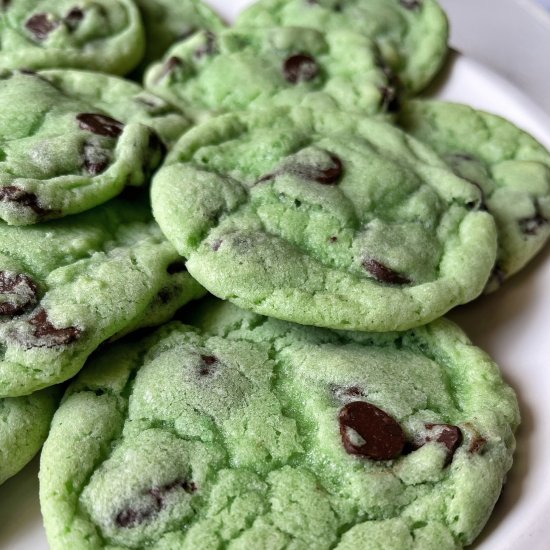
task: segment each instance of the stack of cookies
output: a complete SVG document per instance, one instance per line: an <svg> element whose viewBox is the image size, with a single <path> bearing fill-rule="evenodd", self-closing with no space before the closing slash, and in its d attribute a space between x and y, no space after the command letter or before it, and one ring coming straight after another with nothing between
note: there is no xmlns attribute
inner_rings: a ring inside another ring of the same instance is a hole
<svg viewBox="0 0 550 550"><path fill-rule="evenodd" d="M499 288L540 250L550 235L550 154L533 138L504 119L460 105L415 98L439 72L447 53L448 21L435 0L261 0L242 13L232 29L199 0L3 0L0 9L0 483L17 473L41 448L40 503L51 549L322 549L447 550L470 545L486 523L511 466L519 415L515 394L503 381L498 367L451 322L440 318L449 310Z"/></svg>

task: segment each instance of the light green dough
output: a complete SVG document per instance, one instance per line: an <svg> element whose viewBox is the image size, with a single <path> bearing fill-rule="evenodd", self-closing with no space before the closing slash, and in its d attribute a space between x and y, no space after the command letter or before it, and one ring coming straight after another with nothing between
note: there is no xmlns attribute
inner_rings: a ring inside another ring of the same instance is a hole
<svg viewBox="0 0 550 550"><path fill-rule="evenodd" d="M237 20L237 27L262 27L298 25L318 29L324 32L335 30L344 30L360 32L374 41L378 46L387 65L398 74L406 91L416 93L427 85L442 65L447 53L448 25L445 14L436 0L260 0L244 11ZM350 57L358 53L350 50Z"/></svg>
<svg viewBox="0 0 550 550"><path fill-rule="evenodd" d="M202 32L174 45L160 62L152 65L146 75L145 86L154 93L179 106L199 120L209 115L254 108L265 106L307 104L315 106L318 110L338 107L368 115L395 111L398 106L398 92L382 64L376 46L364 35L344 29L327 33L300 27L278 27L266 29L231 29L220 33Z"/></svg>
<svg viewBox="0 0 550 550"><path fill-rule="evenodd" d="M407 104L400 115L400 123L406 131L434 148L457 174L478 186L483 192L485 208L494 216L498 230L499 250L496 265L486 291L496 290L505 279L518 272L539 252L550 236L550 153L531 136L503 118L462 105L437 101L412 101Z"/></svg>
<svg viewBox="0 0 550 550"><path fill-rule="evenodd" d="M60 388L49 388L28 396L0 399L0 484L16 474L37 454L47 436L52 418L56 408L60 394Z"/></svg>
<svg viewBox="0 0 550 550"><path fill-rule="evenodd" d="M451 550L470 544L483 528L501 489L515 447L513 432L520 420L513 391L503 383L497 366L452 323L442 320L412 332L379 334L339 333L294 325L247 313L227 304L206 304L206 311L196 320L199 330L177 323L165 326L149 338L112 346L95 356L67 392L42 453L39 496L51 550L150 548L188 550L310 549ZM389 414L409 442L418 442L389 461L346 453L341 428L342 409L365 406L365 402ZM429 438L432 424L461 434L460 442L452 447Z"/></svg>
<svg viewBox="0 0 550 550"><path fill-rule="evenodd" d="M0 4L0 69L29 69L70 68L94 70L121 75L126 74L138 64L144 53L144 33L140 14L133 0L3 0Z"/></svg>
<svg viewBox="0 0 550 550"><path fill-rule="evenodd" d="M89 355L104 341L120 333L143 326L150 326L166 322L185 303L204 294L203 289L190 277L174 248L165 240L156 224L151 219L148 204L118 199L84 214L37 226L15 227L0 224L0 397L24 395L68 379L78 372Z"/></svg>
<svg viewBox="0 0 550 550"><path fill-rule="evenodd" d="M459 304L470 301L481 293L494 265L496 253L496 231L493 217L480 209L480 189L453 174L435 153L391 125L337 111L324 111L300 107L251 111L220 116L187 132L174 147L165 166L153 177L152 200L154 215L165 235L186 259L189 272L213 294L254 312L303 324L342 329L372 331L403 330L429 322Z"/></svg>
<svg viewBox="0 0 550 550"><path fill-rule="evenodd" d="M140 186L148 183L152 172L162 160L164 151L161 141L153 129L135 120L151 118L146 115L136 115L137 109L128 108L129 121L112 118L123 114L116 101L111 111L107 90L97 102L83 100L80 95L72 95L80 82L75 80L73 90L69 82L74 73L55 72L50 76L56 80L67 79L59 88L41 75L15 72L0 77L0 207L0 219L14 225L24 225L81 212L103 203L117 195L127 186ZM104 84L118 86L118 81L110 82L99 75ZM87 99L93 99L89 90Z"/></svg>

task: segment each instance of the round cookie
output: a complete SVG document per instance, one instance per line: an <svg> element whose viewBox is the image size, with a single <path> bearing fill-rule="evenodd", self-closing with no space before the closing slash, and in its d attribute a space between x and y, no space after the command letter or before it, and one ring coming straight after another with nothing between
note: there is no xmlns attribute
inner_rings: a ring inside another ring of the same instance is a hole
<svg viewBox="0 0 550 550"><path fill-rule="evenodd" d="M323 32L334 30L353 31L359 32L376 42L386 63L391 70L398 74L404 89L410 93L416 93L425 87L439 70L447 54L448 24L445 14L436 0L259 0L238 17L237 26L248 27L262 27L298 25L318 29ZM358 54L350 52L351 56Z"/></svg>
<svg viewBox="0 0 550 550"><path fill-rule="evenodd" d="M191 278L176 251L165 239L151 218L149 205L133 200L115 199L107 204L80 215L34 226L12 227L0 223L0 390L0 397L24 395L66 380L78 372L89 355L105 340L131 329L164 323L185 303L204 294L203 289Z"/></svg>
<svg viewBox="0 0 550 550"><path fill-rule="evenodd" d="M191 120L181 111L161 98L145 90L139 85L134 82L114 76L88 71L51 69L39 72L40 77L49 81L58 89L65 94L72 97L76 97L89 104L93 105L117 119L126 123L140 123L154 129L165 145L169 148L192 124Z"/></svg>
<svg viewBox="0 0 550 550"><path fill-rule="evenodd" d="M496 290L506 279L520 270L538 253L550 235L550 153L531 136L503 118L462 105L437 101L419 101L409 101L400 115L400 124L406 131L434 148L457 174L479 187L483 195L484 207L494 216L498 231L499 249L495 268L486 291Z"/></svg>
<svg viewBox="0 0 550 550"><path fill-rule="evenodd" d="M196 119L212 114L248 109L263 105L295 105L305 101L322 109L338 107L369 115L396 110L398 106L397 88L380 63L376 46L364 35L344 30L325 33L302 27L278 27L257 29L231 29L215 34L205 31L173 46L161 62L152 65L146 75L145 86L154 93L177 105L186 112L194 113Z"/></svg>
<svg viewBox="0 0 550 550"><path fill-rule="evenodd" d="M3 0L0 4L0 69L21 69L76 68L94 70L122 75L128 73L142 58L144 51L144 34L139 11L132 0Z"/></svg>
<svg viewBox="0 0 550 550"><path fill-rule="evenodd" d="M0 399L0 484L16 474L37 454L46 438L49 430L51 420L55 411L60 393L58 388L50 388L22 397Z"/></svg>
<svg viewBox="0 0 550 550"><path fill-rule="evenodd" d="M145 183L163 158L164 148L154 130L134 120L148 118L138 116L128 107L129 120L115 118L124 114L116 101L111 109L108 89L94 102L90 92L86 92L84 99L77 93L80 80L70 83L75 73L54 72L51 76L59 85L36 73L16 72L7 74L0 81L0 149L0 219L15 225L29 224L84 211L108 200L119 194L127 185L139 186ZM98 80L112 87L114 93L126 85L97 76Z"/></svg>
<svg viewBox="0 0 550 550"><path fill-rule="evenodd" d="M225 24L216 12L201 0L134 0L141 13L145 31L146 42L145 55L136 72L142 75L149 64L161 58L164 54L174 43L187 37L200 30L219 31L225 28Z"/></svg>
<svg viewBox="0 0 550 550"><path fill-rule="evenodd" d="M154 177L151 191L154 215L168 239L187 260L188 271L213 294L258 313L304 324L341 329L372 331L403 330L429 322L459 304L470 301L481 293L494 265L497 244L494 219L480 208L480 189L453 174L434 152L393 126L342 112L296 108L252 111L221 116L187 132L174 147L165 166Z"/></svg>
<svg viewBox="0 0 550 550"><path fill-rule="evenodd" d="M378 334L338 333L294 325L239 311L227 303L210 310L199 323L203 331L177 323L166 326L146 340L116 345L95 356L68 391L54 421L41 458L39 497L51 550L91 548L218 549L318 549L451 550L470 544L486 523L512 462L514 431L520 419L514 394L503 382L497 366L452 323L442 320L411 332Z"/></svg>

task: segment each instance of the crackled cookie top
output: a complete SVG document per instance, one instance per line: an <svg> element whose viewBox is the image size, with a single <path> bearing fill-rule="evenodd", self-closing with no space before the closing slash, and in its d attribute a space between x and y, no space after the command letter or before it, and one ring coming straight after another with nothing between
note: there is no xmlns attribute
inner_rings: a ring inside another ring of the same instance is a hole
<svg viewBox="0 0 550 550"><path fill-rule="evenodd" d="M480 210L481 196L479 188L454 175L435 153L391 125L338 112L282 108L221 116L187 132L172 150L167 165L157 172L152 185L153 212L165 235L187 259L188 271L212 293L258 313L309 325L365 331L404 330L433 320L458 304L474 299L482 290L493 268L496 252L496 231L492 216Z"/></svg>
<svg viewBox="0 0 550 550"><path fill-rule="evenodd" d="M116 74L125 74L138 64L144 53L144 36L140 14L132 0L1 0L0 5L0 69L16 69L77 68L94 70Z"/></svg>
<svg viewBox="0 0 550 550"><path fill-rule="evenodd" d="M161 62L153 65L146 75L146 88L180 106L187 112L194 112L197 119L200 115L248 109L262 105L296 105L304 100L321 108L338 106L345 109L371 114L396 110L398 106L398 92L392 77L384 68L375 45L365 36L346 29L326 33L302 27L279 27L264 29L232 29L219 33L201 32L171 48Z"/></svg>
<svg viewBox="0 0 550 550"><path fill-rule="evenodd" d="M60 391L56 388L50 388L27 396L12 398L0 398L0 484L17 473L36 455L46 438L49 430L51 420L56 408Z"/></svg>
<svg viewBox="0 0 550 550"><path fill-rule="evenodd" d="M445 15L436 0L260 0L242 13L237 22L237 27L267 27L279 25L286 26L298 25L318 29L323 32L334 30L352 30L363 34L376 42L387 65L398 74L405 89L411 92L417 92L427 85L442 65L447 52L448 24ZM349 56L353 57L358 54L356 50L350 49Z"/></svg>
<svg viewBox="0 0 550 550"><path fill-rule="evenodd" d="M200 0L134 0L140 11L145 31L146 41L145 55L137 70L142 74L149 64L160 59L173 43L183 40L200 30L219 31L226 26L218 15L205 3Z"/></svg>
<svg viewBox="0 0 550 550"><path fill-rule="evenodd" d="M473 109L467 106L436 101L414 101L407 104L400 116L400 123L408 132L434 148L457 174L475 184L482 191L484 207L495 217L498 230L499 249L497 262L487 290L496 290L504 280L518 271L538 253L550 235L550 153L531 136L501 117Z"/></svg>
<svg viewBox="0 0 550 550"><path fill-rule="evenodd" d="M101 343L114 335L136 327L159 324L169 319L178 308L191 299L202 295L202 289L188 274L176 251L165 239L151 218L148 204L118 199L86 213L37 226L13 227L0 223L0 384L0 397L22 395L68 379L80 370L89 354Z"/></svg>
<svg viewBox="0 0 550 550"><path fill-rule="evenodd" d="M51 549L73 548L288 549L416 548L446 550L469 544L480 531L494 505L511 462L518 411L513 391L503 383L496 365L455 326L443 320L411 332L373 335L333 332L299 326L237 311L226 303L209 312L199 324L207 333L178 323L166 326L146 340L116 345L96 355L69 390L56 416L42 455L40 478L41 506Z"/></svg>
<svg viewBox="0 0 550 550"><path fill-rule="evenodd" d="M5 73L0 80L0 208L0 218L14 225L28 224L84 211L108 200L120 193L126 185L138 186L148 182L151 172L161 161L164 151L161 141L153 129L137 121L149 122L150 116L136 116L137 107L120 108L119 100L112 102L108 90L96 95L85 83L95 77L72 72L55 71L44 76L36 73L23 72ZM97 81L112 89L113 94L127 86L97 74ZM87 90L80 95L79 89L83 84Z"/></svg>

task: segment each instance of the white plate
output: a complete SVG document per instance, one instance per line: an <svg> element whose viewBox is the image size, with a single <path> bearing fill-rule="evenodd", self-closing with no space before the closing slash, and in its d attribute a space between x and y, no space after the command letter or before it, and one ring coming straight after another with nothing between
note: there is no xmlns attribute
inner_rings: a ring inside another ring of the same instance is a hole
<svg viewBox="0 0 550 550"><path fill-rule="evenodd" d="M522 548L545 550L550 547L550 524L548 512L550 507L550 432L547 427L550 416L550 338L545 330L550 326L550 294L546 291L550 286L550 251L549 247L523 272L505 285L499 292L453 312L451 317L463 327L476 344L488 351L502 367L505 377L517 391L520 399L523 423L518 435L518 449L514 466L502 496L490 521L476 547L483 550L515 550ZM505 116L531 132L550 148L550 121L547 115L525 95L506 81L476 62L464 57L456 56L440 86L433 93L444 99L464 102ZM37 475L38 464L37 459L22 472L0 487L0 550L48 550L39 512ZM246 0L211 1L230 21L243 6L251 2Z"/></svg>

